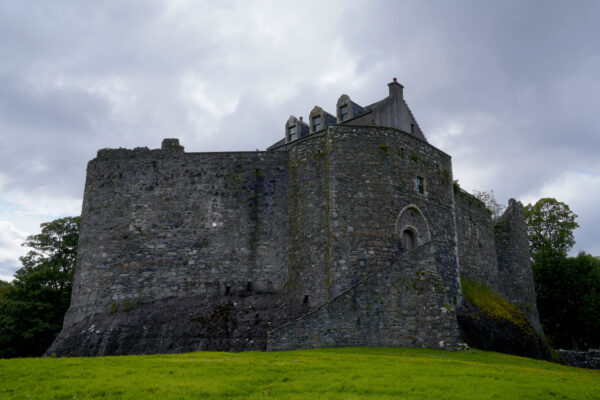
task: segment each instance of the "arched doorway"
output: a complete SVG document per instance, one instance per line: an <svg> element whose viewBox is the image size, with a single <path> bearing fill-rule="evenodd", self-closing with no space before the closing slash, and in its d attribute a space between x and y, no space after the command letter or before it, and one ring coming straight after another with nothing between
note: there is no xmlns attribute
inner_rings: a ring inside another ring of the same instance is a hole
<svg viewBox="0 0 600 400"><path fill-rule="evenodd" d="M412 229L405 229L402 233L401 238L403 246L403 248L407 251L411 250L417 247L418 245L418 241L417 237L415 233Z"/></svg>

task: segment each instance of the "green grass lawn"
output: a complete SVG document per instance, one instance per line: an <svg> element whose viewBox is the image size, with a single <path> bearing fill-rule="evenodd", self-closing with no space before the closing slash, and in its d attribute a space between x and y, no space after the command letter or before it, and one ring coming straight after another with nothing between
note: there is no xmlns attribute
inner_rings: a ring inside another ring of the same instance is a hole
<svg viewBox="0 0 600 400"><path fill-rule="evenodd" d="M48 358L0 360L0 399L79 399L96 398L119 399L277 398L310 399L368 399L372 398L431 399L600 399L600 371L578 369L535 360L482 351L454 352L407 348L339 348L266 353L261 352L229 353L202 352L189 354L84 358Z"/></svg>

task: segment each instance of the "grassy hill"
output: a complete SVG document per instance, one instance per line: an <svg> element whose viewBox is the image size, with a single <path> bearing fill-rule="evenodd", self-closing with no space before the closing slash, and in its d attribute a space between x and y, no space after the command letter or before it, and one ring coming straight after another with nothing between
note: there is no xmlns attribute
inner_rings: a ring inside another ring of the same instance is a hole
<svg viewBox="0 0 600 400"><path fill-rule="evenodd" d="M426 349L400 348L338 348L268 353L257 352L235 353L221 353L207 352L173 355L130 356L87 358L60 358L0 360L0 399L84 399L93 398L124 399L273 398L312 399L322 398L333 399L546 399L600 399L600 371L578 369L550 363L496 353L473 350L469 352L451 352Z"/></svg>

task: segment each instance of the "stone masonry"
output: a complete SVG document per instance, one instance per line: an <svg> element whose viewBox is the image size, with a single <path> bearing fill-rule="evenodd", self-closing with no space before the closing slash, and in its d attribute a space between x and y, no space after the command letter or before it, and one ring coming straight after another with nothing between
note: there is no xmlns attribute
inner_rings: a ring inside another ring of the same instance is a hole
<svg viewBox="0 0 600 400"><path fill-rule="evenodd" d="M484 283L525 312L534 326L539 327L521 204L512 200L501 219L495 222L483 204L468 193L454 191L451 157L429 144L403 98L403 88L395 79L389 85L389 96L364 108L342 94L333 114L315 106L307 123L293 116L286 121L284 138L263 152L187 153L177 139L165 139L161 149L104 149L88 164L73 296L61 333L48 352L63 355L90 355L216 350L277 350L332 346L418 346L452 349L461 340L455 311L462 301L460 276Z"/></svg>

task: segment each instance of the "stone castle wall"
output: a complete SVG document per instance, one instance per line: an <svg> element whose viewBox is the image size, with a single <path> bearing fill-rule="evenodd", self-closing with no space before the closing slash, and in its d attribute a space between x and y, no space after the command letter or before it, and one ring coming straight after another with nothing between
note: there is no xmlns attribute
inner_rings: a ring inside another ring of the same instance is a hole
<svg viewBox="0 0 600 400"><path fill-rule="evenodd" d="M325 132L294 144L289 151L289 188L288 199L290 250L290 278L286 285L312 305L320 306L318 310L271 335L269 346L273 349L287 349L316 346L361 344L366 345L422 345L438 347L440 341L452 346L458 339L457 321L453 311L460 297L453 208L450 157L415 137L390 128L334 126ZM404 220L401 214L408 208L421 212L420 247L407 253L400 236ZM425 192L420 194L415 183L418 176L425 181ZM360 301L363 309L345 307ZM368 277L365 284L354 287ZM333 337L325 333L336 331ZM312 339L299 339L307 335ZM386 331L385 338L379 333Z"/></svg>
<svg viewBox="0 0 600 400"><path fill-rule="evenodd" d="M312 312L268 333L267 350L283 350L322 347L347 346L399 346L445 348L450 349L456 346L459 335L453 300L436 266L438 262L434 244L429 243L399 257L392 265L382 267Z"/></svg>
<svg viewBox="0 0 600 400"><path fill-rule="evenodd" d="M500 287L499 293L523 312L528 318L536 330L541 333L542 329L536 303L536 295L530 257L526 223L522 204L510 198L508 207L503 214L495 223L494 227L498 272Z"/></svg>
<svg viewBox="0 0 600 400"><path fill-rule="evenodd" d="M459 189L454 192L456 212L456 218L459 247L459 253L460 273L462 277L476 282L485 283L498 293L500 289L498 274L494 229L494 224L491 217L491 212L486 208L485 204L471 194Z"/></svg>
<svg viewBox="0 0 600 400"><path fill-rule="evenodd" d="M287 198L287 154L279 152L214 153L186 153L182 151L137 149L133 150L101 150L88 166L72 305L65 319L65 328L89 315L113 311L125 302L132 304L214 291L223 292L282 291L287 277Z"/></svg>
<svg viewBox="0 0 600 400"><path fill-rule="evenodd" d="M460 275L464 278L485 284L521 310L528 318L538 332L542 331L537 309L535 289L530 260L526 224L524 217L522 204L511 199L508 207L503 214L494 221L490 212L480 200L459 189L455 194L456 216L458 230Z"/></svg>
<svg viewBox="0 0 600 400"><path fill-rule="evenodd" d="M304 301L311 306L316 306L321 304L331 297L328 287L329 263L329 255L326 250L329 242L328 209L327 167L325 153L325 135L316 135L294 143L290 148L289 153L288 165L289 183L287 195L288 206L287 211L289 276L286 284L286 288L295 301Z"/></svg>
<svg viewBox="0 0 600 400"><path fill-rule="evenodd" d="M423 223L419 233L419 244L432 242L437 254L436 267L452 296L458 296L456 248L454 219L452 211L452 186L450 158L424 141L394 129L375 127L334 126L329 128L327 139L327 152L329 171L331 279L331 295L335 296L375 270L392 265L405 250L401 241L402 213L408 207L422 216ZM417 176L424 181L424 193L419 193L416 186Z"/></svg>
<svg viewBox="0 0 600 400"><path fill-rule="evenodd" d="M325 130L285 145L285 151L216 153L185 153L176 141L168 141L162 150L101 150L88 166L72 304L65 319L65 329L94 321L94 315L103 314L103 326L112 326L110 314L138 304L145 307L172 299L187 299L180 304L190 304L204 297L202 321L217 317L236 327L217 332L235 332L240 343L267 343L266 332L271 331L268 347L274 349L338 345L429 346L453 347L459 339L455 310L461 301L459 274L487 284L517 304L538 324L535 300L521 210L513 203L495 227L483 204L466 193L453 193L451 157L417 137L396 129L371 126L332 125ZM207 336L200 343L231 343L206 327ZM278 329L287 314L292 319L308 310L312 311ZM256 319L256 327L246 330L238 325L250 319ZM160 332L169 324L165 314L153 331ZM61 337L74 337L71 331Z"/></svg>

